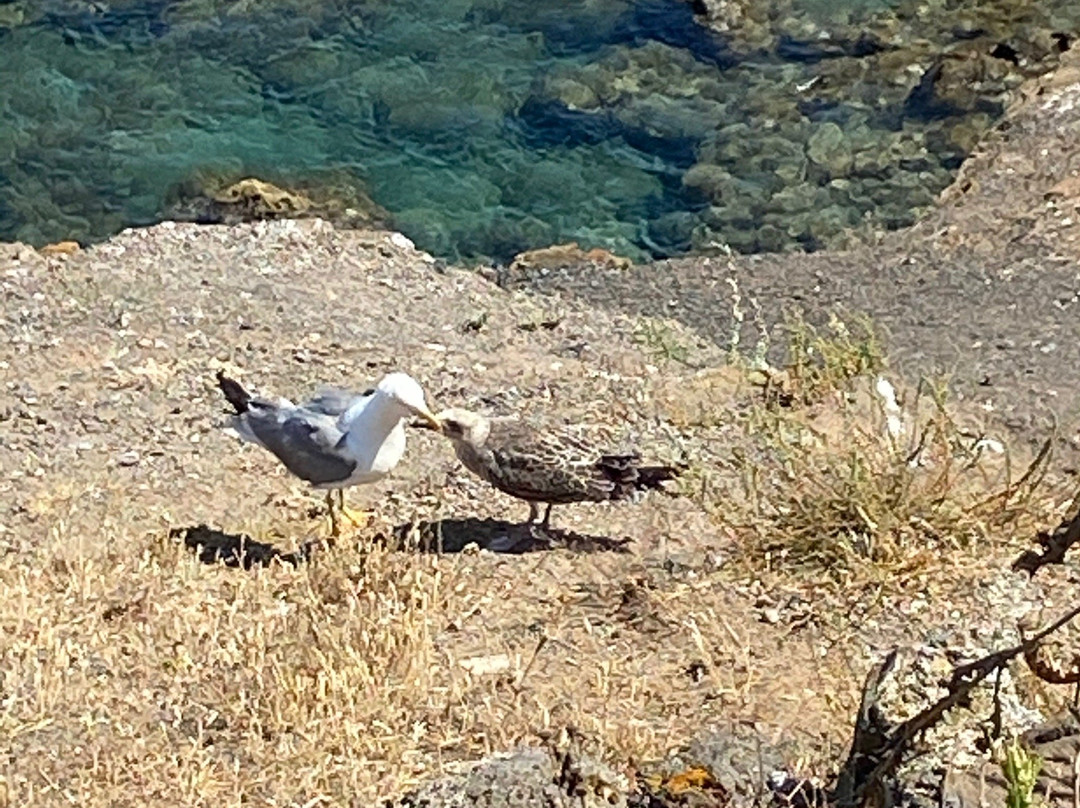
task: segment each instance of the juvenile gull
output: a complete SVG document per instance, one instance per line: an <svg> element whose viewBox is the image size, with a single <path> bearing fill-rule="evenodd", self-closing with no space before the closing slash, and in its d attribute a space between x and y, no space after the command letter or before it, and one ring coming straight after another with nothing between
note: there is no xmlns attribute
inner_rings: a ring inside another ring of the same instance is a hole
<svg viewBox="0 0 1080 808"><path fill-rule="evenodd" d="M262 446L276 456L292 474L320 489L328 489L326 499L333 535L339 535L339 526L333 503L333 491L337 489L339 512L358 525L357 513L345 507L344 488L378 481L394 469L404 453L406 443L405 420L417 415L432 428L438 428L439 423L427 407L423 390L413 378L401 372L385 375L372 390L359 395L338 389L323 390L307 402L297 405L286 399L271 400L252 396L238 383L219 370L217 374L218 385L235 412L230 424L242 440Z"/></svg>
<svg viewBox="0 0 1080 808"><path fill-rule="evenodd" d="M596 502L629 499L638 491L662 488L662 483L678 476L678 468L662 465L643 466L637 453L604 453L568 430L552 431L534 430L516 418L490 418L464 409L452 408L435 415L442 434L451 440L457 456L465 467L500 491L528 502L530 506L529 524L537 521L540 503L547 504L541 526L548 527L552 505L588 501ZM418 426L437 427L429 422Z"/></svg>

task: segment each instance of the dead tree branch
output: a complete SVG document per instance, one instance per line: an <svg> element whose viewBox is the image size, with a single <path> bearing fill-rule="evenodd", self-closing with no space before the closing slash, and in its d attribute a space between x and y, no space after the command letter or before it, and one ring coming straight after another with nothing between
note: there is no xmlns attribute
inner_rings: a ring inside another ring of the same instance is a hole
<svg viewBox="0 0 1080 808"><path fill-rule="evenodd" d="M947 684L948 693L936 702L901 724L890 728L877 705L879 688L895 663L896 651L892 651L867 677L850 753L839 775L832 802L839 808L883 808L889 805L891 785L900 766L912 752L916 739L937 724L948 711L967 700L974 688L995 671L1007 665L1012 659L1034 648L1046 637L1080 614L1078 605L1049 626L1018 645L998 651L956 668Z"/></svg>
<svg viewBox="0 0 1080 808"><path fill-rule="evenodd" d="M1071 517L1067 517L1050 533L1041 530L1036 538L1042 548L1042 552L1031 550L1026 551L1011 564L1014 571L1024 571L1033 577L1037 570L1046 565L1063 563L1067 551L1080 540L1080 492L1078 492L1070 508Z"/></svg>

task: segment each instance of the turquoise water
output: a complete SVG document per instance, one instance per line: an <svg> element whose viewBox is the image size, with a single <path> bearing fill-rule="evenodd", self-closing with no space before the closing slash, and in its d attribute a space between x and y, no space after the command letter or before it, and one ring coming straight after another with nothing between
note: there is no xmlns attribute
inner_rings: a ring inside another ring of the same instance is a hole
<svg viewBox="0 0 1080 808"><path fill-rule="evenodd" d="M97 241L127 226L151 224L166 216L180 189L199 176L257 177L284 185L320 179L362 189L421 247L453 260L507 259L520 250L573 239L638 258L685 253L709 203L701 189L682 181L705 145L716 149L715 131L733 122L755 127L755 96L765 84L781 94L805 79L813 67L806 58L740 57L719 37L694 24L688 4L672 0L596 0L571 4L549 0L399 0L393 3L338 0L128 0L107 5L56 1L0 8L0 103L0 239L44 243L65 239ZM834 106L790 137L809 137L825 119L848 123L849 113ZM835 4L806 0L811 12L836 15ZM850 223L857 222L871 202L852 202ZM566 99L583 92L590 97L576 107ZM854 122L872 132L865 115Z"/></svg>

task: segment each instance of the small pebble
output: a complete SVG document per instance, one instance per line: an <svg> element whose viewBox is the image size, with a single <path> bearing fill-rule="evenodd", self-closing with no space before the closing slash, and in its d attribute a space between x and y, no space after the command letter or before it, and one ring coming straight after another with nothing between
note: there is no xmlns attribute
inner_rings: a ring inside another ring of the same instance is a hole
<svg viewBox="0 0 1080 808"><path fill-rule="evenodd" d="M136 465L140 461L140 456L138 452L133 450L122 453L117 459L117 465L124 467L128 467Z"/></svg>

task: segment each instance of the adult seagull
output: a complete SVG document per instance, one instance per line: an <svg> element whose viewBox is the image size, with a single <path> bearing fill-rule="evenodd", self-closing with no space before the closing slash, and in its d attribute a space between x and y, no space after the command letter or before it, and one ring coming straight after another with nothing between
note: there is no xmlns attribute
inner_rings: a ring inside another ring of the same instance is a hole
<svg viewBox="0 0 1080 808"><path fill-rule="evenodd" d="M298 405L284 398L274 400L252 396L242 385L218 370L217 383L235 412L229 423L242 440L259 445L276 456L292 474L320 489L327 489L326 502L330 517L332 535L339 536L339 522L334 508L333 493L337 489L339 512L358 526L370 513L353 511L345 506L344 491L346 487L377 482L393 470L403 455L406 444L405 421L416 415L434 429L440 429L440 423L427 407L424 393L418 382L405 373L397 372L384 376L373 389L359 395L336 389L324 390L308 401Z"/></svg>

